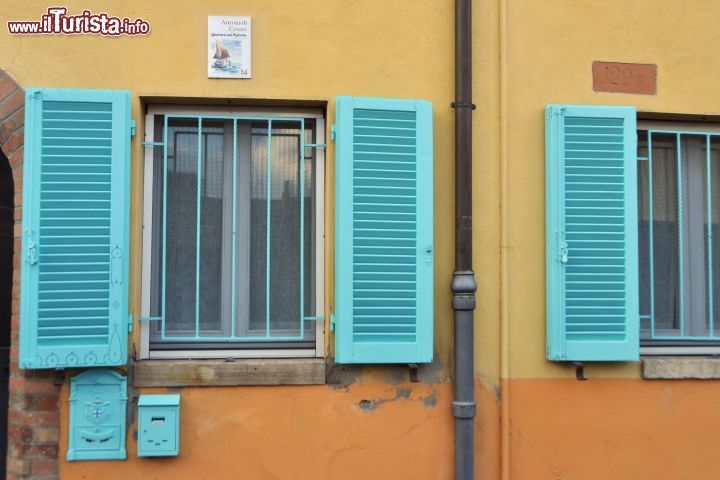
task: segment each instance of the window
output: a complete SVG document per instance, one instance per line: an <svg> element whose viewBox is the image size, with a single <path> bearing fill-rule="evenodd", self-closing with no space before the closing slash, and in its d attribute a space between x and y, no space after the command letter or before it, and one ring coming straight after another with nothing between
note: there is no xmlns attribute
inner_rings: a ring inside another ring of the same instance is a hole
<svg viewBox="0 0 720 480"><path fill-rule="evenodd" d="M192 109L151 106L146 121L146 146L144 235L142 352L144 357L311 356L322 355L323 275L323 162L324 122L321 110Z"/></svg>
<svg viewBox="0 0 720 480"><path fill-rule="evenodd" d="M720 130L707 125L657 124L644 124L640 122L638 138L638 195L641 346L646 347L691 347L693 353L699 352L697 347L720 346L720 317L717 304L720 269L714 255L720 251L720 164Z"/></svg>

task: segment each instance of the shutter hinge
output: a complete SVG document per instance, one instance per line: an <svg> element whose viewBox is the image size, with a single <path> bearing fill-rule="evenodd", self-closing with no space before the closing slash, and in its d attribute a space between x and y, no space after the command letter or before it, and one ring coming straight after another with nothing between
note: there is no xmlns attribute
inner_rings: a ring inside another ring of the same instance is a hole
<svg viewBox="0 0 720 480"><path fill-rule="evenodd" d="M331 127L331 140L334 141L336 140L336 125L333 124Z"/></svg>
<svg viewBox="0 0 720 480"><path fill-rule="evenodd" d="M133 316L134 315L130 314L128 316L128 333L132 333L133 331Z"/></svg>
<svg viewBox="0 0 720 480"><path fill-rule="evenodd" d="M552 109L552 114L556 116L564 116L566 112L567 108L568 107L564 105L560 105L555 108Z"/></svg>
<svg viewBox="0 0 720 480"><path fill-rule="evenodd" d="M134 119L131 119L130 128L131 138L135 136L136 132L136 123Z"/></svg>
<svg viewBox="0 0 720 480"><path fill-rule="evenodd" d="M331 314L330 319L330 329L331 331L335 331L336 317L334 314Z"/></svg>

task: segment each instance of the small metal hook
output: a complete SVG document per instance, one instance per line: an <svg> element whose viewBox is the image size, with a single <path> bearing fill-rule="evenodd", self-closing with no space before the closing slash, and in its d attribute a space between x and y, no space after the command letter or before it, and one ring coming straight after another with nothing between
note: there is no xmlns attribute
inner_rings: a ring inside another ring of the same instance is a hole
<svg viewBox="0 0 720 480"><path fill-rule="evenodd" d="M419 366L418 364L408 364L409 370L409 380L412 384L413 383L419 382L418 372Z"/></svg>
<svg viewBox="0 0 720 480"><path fill-rule="evenodd" d="M584 376L584 369L585 365L581 362L573 362L573 364L576 368L576 379L579 381L585 381L589 380Z"/></svg>

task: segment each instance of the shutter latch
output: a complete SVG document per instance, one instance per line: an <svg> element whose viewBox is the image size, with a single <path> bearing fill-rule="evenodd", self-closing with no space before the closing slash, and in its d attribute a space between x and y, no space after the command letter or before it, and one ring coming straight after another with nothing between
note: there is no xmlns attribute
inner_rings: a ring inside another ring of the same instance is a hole
<svg viewBox="0 0 720 480"><path fill-rule="evenodd" d="M334 314L331 314L330 319L330 329L331 331L335 331L335 328L336 318Z"/></svg>
<svg viewBox="0 0 720 480"><path fill-rule="evenodd" d="M425 249L425 260L426 264L430 265L432 264L433 252L433 247L432 245L428 245Z"/></svg>
<svg viewBox="0 0 720 480"><path fill-rule="evenodd" d="M31 240L29 240L27 245L27 262L31 265L37 264L38 260L36 250L36 243Z"/></svg>
<svg viewBox="0 0 720 480"><path fill-rule="evenodd" d="M560 242L560 262L563 263L567 263L568 261L568 254L569 256L568 245L567 243L563 238Z"/></svg>

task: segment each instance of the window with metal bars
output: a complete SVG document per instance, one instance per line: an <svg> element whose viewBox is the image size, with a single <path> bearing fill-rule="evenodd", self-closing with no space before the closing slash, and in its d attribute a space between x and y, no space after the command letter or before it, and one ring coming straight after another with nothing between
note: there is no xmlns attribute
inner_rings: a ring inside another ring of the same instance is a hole
<svg viewBox="0 0 720 480"><path fill-rule="evenodd" d="M686 127L668 128L664 125L644 127L641 123L638 135L638 202L641 346L646 347L679 346L720 346L720 318L717 304L720 267L716 257L720 249L720 131L703 128Z"/></svg>
<svg viewBox="0 0 720 480"><path fill-rule="evenodd" d="M321 118L295 111L289 116L273 109L261 112L168 113L151 115L153 141L146 146L153 149L151 170L146 165L146 180L153 183L146 188L146 198L151 197L152 210L146 209L145 225L151 260L145 269L147 283L146 336L150 352L197 351L316 349L318 324L322 317L322 284L317 278L319 252L322 245L321 186L318 181L319 128L323 128Z"/></svg>

